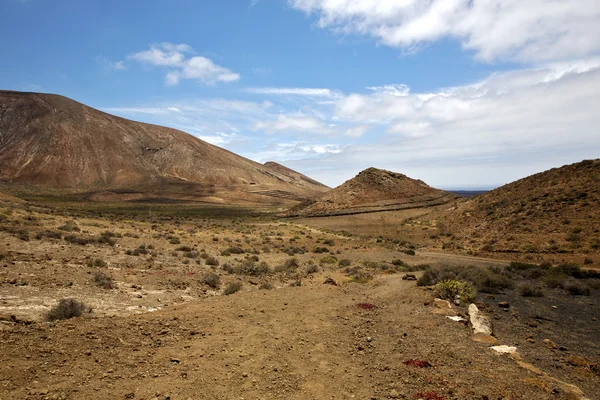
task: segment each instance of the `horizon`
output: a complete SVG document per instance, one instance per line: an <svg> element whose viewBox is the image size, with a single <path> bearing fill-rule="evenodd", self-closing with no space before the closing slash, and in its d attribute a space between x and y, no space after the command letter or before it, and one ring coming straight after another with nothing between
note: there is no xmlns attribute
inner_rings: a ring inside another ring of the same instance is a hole
<svg viewBox="0 0 600 400"><path fill-rule="evenodd" d="M567 1L533 0L516 3L484 4L432 2L420 7L415 2L352 0L229 1L203 5L186 0L169 3L128 2L47 4L38 0L10 0L0 5L0 11L7 21L0 29L6 39L19 29L26 29L18 39L1 43L5 61L0 66L0 87L10 90L55 93L121 117L178 129L260 163L273 160L334 188L370 166L395 171L445 190L489 190L539 172L599 156L600 141L596 132L600 118L600 40L600 8L592 1Z"/></svg>

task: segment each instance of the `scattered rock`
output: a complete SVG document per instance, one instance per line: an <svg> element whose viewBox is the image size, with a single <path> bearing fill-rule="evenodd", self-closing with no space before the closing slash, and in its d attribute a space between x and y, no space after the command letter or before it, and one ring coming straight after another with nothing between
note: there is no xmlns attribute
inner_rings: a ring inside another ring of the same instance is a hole
<svg viewBox="0 0 600 400"><path fill-rule="evenodd" d="M477 333L473 334L472 339L473 341L481 343L490 345L494 345L497 343L497 339L494 337L488 334L480 333Z"/></svg>
<svg viewBox="0 0 600 400"><path fill-rule="evenodd" d="M467 322L467 320L466 319L459 316L446 316L447 318L452 320L456 322Z"/></svg>
<svg viewBox="0 0 600 400"><path fill-rule="evenodd" d="M530 343L534 343L536 342L534 338L531 336L530 336L526 338L526 341Z"/></svg>
<svg viewBox="0 0 600 400"><path fill-rule="evenodd" d="M332 278L331 277L327 277L323 283L323 284L327 284L335 286L338 286L337 282Z"/></svg>
<svg viewBox="0 0 600 400"><path fill-rule="evenodd" d="M417 368L427 368L432 366L429 362L425 360L410 359L403 362L404 365Z"/></svg>
<svg viewBox="0 0 600 400"><path fill-rule="evenodd" d="M488 335L492 335L493 330L491 322L489 318L480 313L480 312L475 304L470 304L468 310L469 315L471 324L473 328L474 334L480 333Z"/></svg>
<svg viewBox="0 0 600 400"><path fill-rule="evenodd" d="M405 274L402 278L402 280L407 280L416 281L417 279L417 277L413 274Z"/></svg>
<svg viewBox="0 0 600 400"><path fill-rule="evenodd" d="M395 389L392 389L390 392L390 397L393 398L398 398L400 397L400 393Z"/></svg>
<svg viewBox="0 0 600 400"><path fill-rule="evenodd" d="M513 346L501 345L499 346L493 346L489 348L501 354L512 354L517 352L517 348Z"/></svg>
<svg viewBox="0 0 600 400"><path fill-rule="evenodd" d="M554 342L549 339L544 339L543 342L549 349L557 349L558 347Z"/></svg>
<svg viewBox="0 0 600 400"><path fill-rule="evenodd" d="M508 301L501 301L503 302L499 302L498 305L501 309L502 308L506 309L510 307L510 305Z"/></svg>
<svg viewBox="0 0 600 400"><path fill-rule="evenodd" d="M450 316L456 316L457 314L455 310L453 310L451 305L448 301L440 299L435 299L434 302L434 308L432 312L435 314L439 315Z"/></svg>

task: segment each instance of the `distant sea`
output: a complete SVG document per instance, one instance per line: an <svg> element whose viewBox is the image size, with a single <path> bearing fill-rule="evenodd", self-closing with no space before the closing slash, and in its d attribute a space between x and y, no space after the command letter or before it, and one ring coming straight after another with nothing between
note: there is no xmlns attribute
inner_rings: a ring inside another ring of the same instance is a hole
<svg viewBox="0 0 600 400"><path fill-rule="evenodd" d="M460 197L473 197L487 192L490 190L447 190L450 192L455 194Z"/></svg>

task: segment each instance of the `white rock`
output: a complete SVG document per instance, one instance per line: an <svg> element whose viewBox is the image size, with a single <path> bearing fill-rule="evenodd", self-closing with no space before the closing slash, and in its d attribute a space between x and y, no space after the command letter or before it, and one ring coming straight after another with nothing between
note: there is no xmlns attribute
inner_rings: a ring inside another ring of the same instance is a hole
<svg viewBox="0 0 600 400"><path fill-rule="evenodd" d="M502 345L498 346L495 346L489 347L493 350L499 353L508 354L512 354L517 352L517 348L512 346Z"/></svg>
<svg viewBox="0 0 600 400"><path fill-rule="evenodd" d="M475 334L480 333L488 335L492 335L492 325L490 319L479 312L478 307L474 304L469 304L468 311L472 327Z"/></svg>
<svg viewBox="0 0 600 400"><path fill-rule="evenodd" d="M452 320L458 322L462 322L467 320L459 316L448 316L446 317Z"/></svg>

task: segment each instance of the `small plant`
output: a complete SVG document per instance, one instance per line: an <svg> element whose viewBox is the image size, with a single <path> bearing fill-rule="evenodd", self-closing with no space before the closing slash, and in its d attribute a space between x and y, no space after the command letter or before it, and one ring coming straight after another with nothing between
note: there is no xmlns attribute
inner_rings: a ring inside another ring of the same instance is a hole
<svg viewBox="0 0 600 400"><path fill-rule="evenodd" d="M417 368L428 368L433 366L427 361L425 360L411 359L410 359L403 362L404 365Z"/></svg>
<svg viewBox="0 0 600 400"><path fill-rule="evenodd" d="M83 303L71 298L67 298L59 300L59 303L55 306L46 314L46 318L48 321L52 321L68 319L76 317L80 317L84 312L91 312L91 310Z"/></svg>
<svg viewBox="0 0 600 400"><path fill-rule="evenodd" d="M326 247L316 247L313 251L313 253L321 254L324 253L328 253L331 251Z"/></svg>
<svg viewBox="0 0 600 400"><path fill-rule="evenodd" d="M412 249L402 250L403 253L408 255L413 256L416 254L414 250Z"/></svg>
<svg viewBox="0 0 600 400"><path fill-rule="evenodd" d="M335 241L332 239L326 239L325 241L324 239L322 243L325 245L333 246L335 245Z"/></svg>
<svg viewBox="0 0 600 400"><path fill-rule="evenodd" d="M219 264L219 262L217 258L210 256L205 260L206 265L213 266L218 266Z"/></svg>
<svg viewBox="0 0 600 400"><path fill-rule="evenodd" d="M225 295L229 295L233 294L237 292L241 289L242 285L241 282L237 281L233 282L230 282L225 288L223 294Z"/></svg>
<svg viewBox="0 0 600 400"><path fill-rule="evenodd" d="M72 232L76 231L78 232L81 230L80 229L73 220L69 221L68 221L57 229L68 232Z"/></svg>
<svg viewBox="0 0 600 400"><path fill-rule="evenodd" d="M94 274L94 281L96 285L104 289L111 289L115 288L115 285L111 276L105 274L104 272L99 271Z"/></svg>
<svg viewBox="0 0 600 400"><path fill-rule="evenodd" d="M89 260L87 263L88 267L106 267L107 265L105 261L101 259L98 258L94 260Z"/></svg>
<svg viewBox="0 0 600 400"><path fill-rule="evenodd" d="M466 301L471 301L475 299L476 295L476 289L471 283L463 281L455 280L445 280L435 285L435 289L437 293L442 299L451 300L460 299Z"/></svg>
<svg viewBox="0 0 600 400"><path fill-rule="evenodd" d="M377 305L370 303L358 303L357 306L358 308L366 310L370 310L369 311L374 309L377 308Z"/></svg>
<svg viewBox="0 0 600 400"><path fill-rule="evenodd" d="M347 267L351 265L351 260L347 259L342 259L338 261L338 265L341 267Z"/></svg>
<svg viewBox="0 0 600 400"><path fill-rule="evenodd" d="M270 290L274 289L274 285L269 282L263 282L259 287L259 289L264 290Z"/></svg>
<svg viewBox="0 0 600 400"><path fill-rule="evenodd" d="M570 295L579 296L589 296L591 292L590 288L586 285L582 283L575 280L568 280L565 285L565 289Z"/></svg>
<svg viewBox="0 0 600 400"><path fill-rule="evenodd" d="M208 273L202 278L202 282L207 285L217 290L220 286L220 276L214 273Z"/></svg>
<svg viewBox="0 0 600 400"><path fill-rule="evenodd" d="M337 258L333 256L327 256L320 259L320 263L325 264L334 264L338 262Z"/></svg>
<svg viewBox="0 0 600 400"><path fill-rule="evenodd" d="M316 264L312 264L307 267L306 272L307 275L315 273L319 271L319 269L317 265Z"/></svg>
<svg viewBox="0 0 600 400"><path fill-rule="evenodd" d="M527 283L520 286L519 289L521 296L526 297L543 297L544 295L543 289L540 286Z"/></svg>

